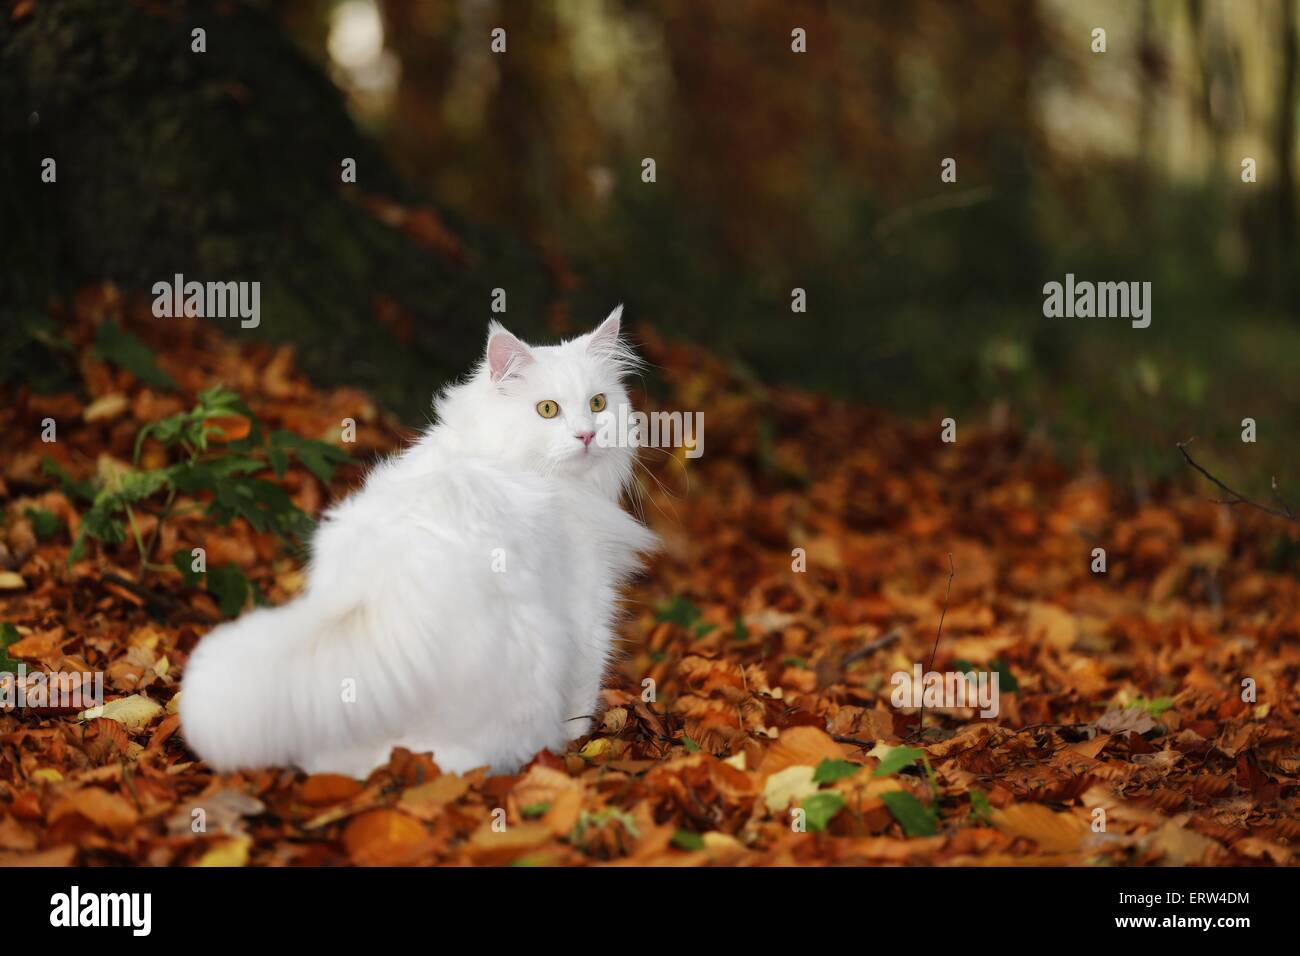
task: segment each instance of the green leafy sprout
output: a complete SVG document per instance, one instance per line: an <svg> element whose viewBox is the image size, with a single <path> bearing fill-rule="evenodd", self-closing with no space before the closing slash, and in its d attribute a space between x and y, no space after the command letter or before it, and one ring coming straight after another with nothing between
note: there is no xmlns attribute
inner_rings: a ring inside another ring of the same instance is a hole
<svg viewBox="0 0 1300 956"><path fill-rule="evenodd" d="M200 393L195 407L145 425L137 433L131 467L99 475L94 482L72 480L51 458L44 461L44 471L59 481L68 497L90 503L68 557L69 565L83 557L88 539L119 546L131 535L138 551L141 571L180 569L188 585L197 581L179 551L170 565L151 562L163 523L186 510L198 510L222 527L241 517L257 532L271 532L291 545L303 542L315 527L312 519L294 504L285 489L267 476L282 477L294 459L324 483L328 483L337 467L350 459L346 452L332 445L282 430L268 433L235 392L219 384ZM237 612L248 595L248 583L235 567L213 568L207 580L226 614ZM140 459L146 441L151 438L162 444L172 462L160 468L141 468ZM240 417L249 421L248 434L212 447L228 433L223 426ZM158 518L148 542L140 532L138 516L148 511Z"/></svg>

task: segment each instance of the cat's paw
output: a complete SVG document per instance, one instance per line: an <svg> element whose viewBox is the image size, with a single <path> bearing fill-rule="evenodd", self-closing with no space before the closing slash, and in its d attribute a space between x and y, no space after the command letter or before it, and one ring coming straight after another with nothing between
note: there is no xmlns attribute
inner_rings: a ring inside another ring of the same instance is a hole
<svg viewBox="0 0 1300 956"><path fill-rule="evenodd" d="M374 769L388 763L390 749L382 747L363 747L319 753L300 761L300 765L309 775L322 774L335 774L352 777L359 780L365 780Z"/></svg>

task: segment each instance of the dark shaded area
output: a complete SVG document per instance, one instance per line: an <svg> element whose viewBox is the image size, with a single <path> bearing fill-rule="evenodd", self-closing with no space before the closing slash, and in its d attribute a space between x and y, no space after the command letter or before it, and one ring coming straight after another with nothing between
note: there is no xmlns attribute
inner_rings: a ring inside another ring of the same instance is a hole
<svg viewBox="0 0 1300 956"><path fill-rule="evenodd" d="M0 158L0 212L12 241L3 273L4 350L13 356L26 348L27 321L42 314L51 295L68 296L83 283L110 280L140 296L178 272L190 280L260 280L262 320L256 334L296 345L303 364L324 382L362 384L413 421L422 417L432 390L449 376L461 373L480 348L491 287L508 273L513 297L529 315L541 315L553 286L536 255L508 237L491 234L433 207L398 226L383 221L414 214L418 204L370 139L360 133L343 108L340 94L262 12L233 4L144 4L71 0L40 4L20 23L0 17L0 91L6 148ZM356 159L359 185L341 184L342 158ZM208 54L191 53L191 28L205 27ZM56 158L57 182L40 182L43 158ZM393 205L376 213L365 201L382 198Z"/></svg>

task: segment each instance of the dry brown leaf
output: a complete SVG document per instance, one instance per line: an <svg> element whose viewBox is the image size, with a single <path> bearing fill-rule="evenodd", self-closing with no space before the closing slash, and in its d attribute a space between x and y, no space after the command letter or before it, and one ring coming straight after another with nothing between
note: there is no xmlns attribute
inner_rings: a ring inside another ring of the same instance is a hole
<svg viewBox="0 0 1300 956"><path fill-rule="evenodd" d="M834 741L825 731L813 726L797 726L781 731L775 743L770 746L760 768L761 775L764 779L791 766L804 765L815 768L824 760L837 760L845 758L845 749Z"/></svg>
<svg viewBox="0 0 1300 956"><path fill-rule="evenodd" d="M429 820L436 816L444 806L459 799L469 790L470 782L468 778L453 774L444 774L429 782L413 787L404 792L399 802L399 806L403 811L421 819Z"/></svg>
<svg viewBox="0 0 1300 956"><path fill-rule="evenodd" d="M81 816L100 828L115 834L127 833L138 820L139 814L135 807L122 797L97 787L87 787L62 796L51 809L48 817L50 824L73 814Z"/></svg>
<svg viewBox="0 0 1300 956"><path fill-rule="evenodd" d="M1147 837L1148 846L1162 854L1166 863L1175 866L1197 865L1211 861L1221 853L1222 849L1218 843L1185 827L1186 817L1175 817L1168 820Z"/></svg>
<svg viewBox="0 0 1300 956"><path fill-rule="evenodd" d="M1001 831L1013 837L1024 837L1035 841L1043 851L1054 853L1071 853L1078 849L1084 837L1088 832L1088 826L1079 818L1069 813L1057 813L1040 804L1021 803L995 810L992 815L992 822Z"/></svg>

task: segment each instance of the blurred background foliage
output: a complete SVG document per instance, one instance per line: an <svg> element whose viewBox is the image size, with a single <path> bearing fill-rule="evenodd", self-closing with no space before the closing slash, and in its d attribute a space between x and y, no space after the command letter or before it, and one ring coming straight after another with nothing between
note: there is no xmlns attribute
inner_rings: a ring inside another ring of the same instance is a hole
<svg viewBox="0 0 1300 956"><path fill-rule="evenodd" d="M238 176L262 178L293 203L281 215L311 218L311 247L214 215L173 224L181 233L205 228L209 250L256 233L262 261L298 277L270 299L262 333L300 342L305 359L323 378L370 385L415 421L439 375L465 367L479 346L493 287L508 290L507 324L524 334L576 331L625 301L631 322L701 341L770 382L794 384L917 415L1009 420L1059 441L1064 450L1144 480L1180 467L1173 443L1192 434L1253 491L1274 471L1300 484L1300 253L1297 249L1297 2L1290 0L915 0L908 2L621 0L509 3L499 0L286 0L233 6L250 15L243 36L274 29L293 50L311 100L250 78L268 65L245 51L241 118L275 116L274 133L309 175L269 161ZM319 130L344 121L325 104L336 92L368 152L358 166L360 188L405 204L427 203L469 252L453 269L375 263L384 242L297 184L320 173L320 189L338 194L335 142ZM1152 282L1153 324L1140 331L1121 319L1044 319L1042 286L1071 272L1080 280ZM95 268L129 284L188 264L237 266L240 256L205 258L177 236L141 270L103 269L104 256L76 256L62 278L81 281ZM328 242L342 264L323 278L301 264ZM406 324L408 339L379 350L367 340ZM1257 446L1239 442L1245 416L1261 423ZM201 22L210 8L190 3L175 27ZM241 141L222 129L228 159L239 171ZM957 159L957 182L939 181L943 158ZM807 313L791 312L792 289L806 289ZM506 54L489 49L493 28L506 29ZM791 52L793 28L806 30L807 53ZM1242 182L1244 158L1256 160L1258 182ZM645 158L656 161L656 182L641 181ZM1092 51L1096 27L1106 29L1106 52Z"/></svg>

